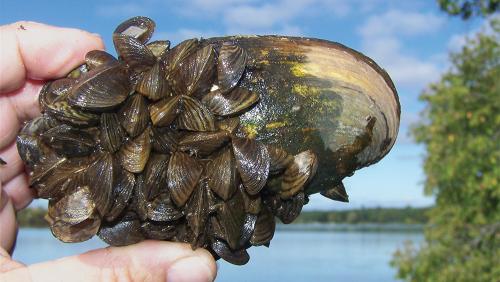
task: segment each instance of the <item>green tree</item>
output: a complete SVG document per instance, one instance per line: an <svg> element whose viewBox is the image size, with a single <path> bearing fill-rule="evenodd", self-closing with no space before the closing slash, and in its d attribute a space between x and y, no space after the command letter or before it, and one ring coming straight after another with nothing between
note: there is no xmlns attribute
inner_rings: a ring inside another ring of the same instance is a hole
<svg viewBox="0 0 500 282"><path fill-rule="evenodd" d="M425 243L417 249L410 245L396 252L392 263L399 268L398 277L410 281L499 281L500 273L500 19L490 21L491 31L479 33L474 39L470 39L460 52L451 55L452 69L441 77L440 81L429 86L420 97L427 105L424 114L426 119L414 128L414 135L417 141L424 144L427 152L424 164L424 170L426 175L425 192L436 196L436 205L430 210L430 220L425 231Z"/></svg>
<svg viewBox="0 0 500 282"><path fill-rule="evenodd" d="M473 16L487 16L494 13L499 11L500 7L500 0L438 0L441 9L451 15L459 15L465 20Z"/></svg>

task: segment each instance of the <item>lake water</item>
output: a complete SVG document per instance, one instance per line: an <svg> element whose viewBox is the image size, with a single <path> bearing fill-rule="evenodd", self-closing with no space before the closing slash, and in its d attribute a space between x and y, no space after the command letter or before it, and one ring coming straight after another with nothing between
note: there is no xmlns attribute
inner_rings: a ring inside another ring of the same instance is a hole
<svg viewBox="0 0 500 282"><path fill-rule="evenodd" d="M378 228L343 225L313 225L309 226L293 226L285 228L281 227L276 232L270 248L262 247L256 247L249 249L251 260L246 266L236 266L220 261L217 281L285 281L290 282L305 281L395 281L396 270L390 267L389 262L395 250L407 240L419 243L424 239L422 233L413 231L402 231L397 228ZM13 257L23 263L30 264L76 254L89 250L107 246L96 237L84 243L72 244L64 244L55 239L47 229L27 229L20 229L17 247Z"/></svg>

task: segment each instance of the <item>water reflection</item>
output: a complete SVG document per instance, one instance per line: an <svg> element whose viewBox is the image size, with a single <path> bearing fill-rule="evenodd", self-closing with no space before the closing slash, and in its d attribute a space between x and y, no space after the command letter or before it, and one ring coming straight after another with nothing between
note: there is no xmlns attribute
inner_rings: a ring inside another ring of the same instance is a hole
<svg viewBox="0 0 500 282"><path fill-rule="evenodd" d="M417 232L386 231L380 232L352 231L316 231L290 230L278 230L271 244L271 248L261 247L254 247L249 250L251 261L243 267L231 265L224 262L219 262L219 272L217 281L285 281L289 282L300 281L394 281L395 270L390 268L389 264L393 251L406 240L417 242L422 242L422 234ZM14 254L14 258L28 264L49 260L80 253L107 245L96 238L83 243L65 244L58 241L45 229L20 229L17 248Z"/></svg>

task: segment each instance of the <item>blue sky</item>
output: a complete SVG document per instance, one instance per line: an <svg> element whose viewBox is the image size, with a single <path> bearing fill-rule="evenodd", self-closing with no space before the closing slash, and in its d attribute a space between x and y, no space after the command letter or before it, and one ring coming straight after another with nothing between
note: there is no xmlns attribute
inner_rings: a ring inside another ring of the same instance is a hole
<svg viewBox="0 0 500 282"><path fill-rule="evenodd" d="M425 206L432 204L434 198L423 196L423 172L421 168L424 154L423 147L414 143L408 133L409 125L419 120L424 105L418 101L418 96L428 83L438 80L440 75L449 68L448 52L461 49L465 37L481 29L485 22L479 19L465 22L457 18L448 16L439 10L435 0L420 1L332 0L263 1L259 0L155 0L141 1L113 0L91 1L38 1L0 0L0 25L21 20L31 20L59 26L81 28L101 35L112 53L111 34L117 24L132 16L141 15L151 17L157 25L154 39L170 39L174 45L185 38L240 34L276 34L315 37L340 42L366 54L386 69L393 79L398 90L402 106L401 128L397 143L387 157L374 166L360 170L352 177L344 181L351 202L347 204L330 201L314 195L306 209L340 209L382 206L388 207Z"/></svg>

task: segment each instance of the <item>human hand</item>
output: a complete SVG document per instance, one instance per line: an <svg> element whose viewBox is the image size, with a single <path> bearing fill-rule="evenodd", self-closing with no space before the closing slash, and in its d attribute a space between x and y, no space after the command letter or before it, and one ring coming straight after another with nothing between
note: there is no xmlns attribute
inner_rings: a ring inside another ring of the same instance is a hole
<svg viewBox="0 0 500 282"><path fill-rule="evenodd" d="M59 78L65 75L83 62L87 51L104 48L102 41L99 37L80 30L54 27L32 22L19 22L0 27L0 157L8 164L0 166L0 281L59 281L71 279L71 281L100 281L104 280L145 281L213 281L217 272L215 262L209 252L203 249L192 251L190 245L170 242L148 241L125 247L110 247L92 251L79 255L27 266L11 259L10 255L13 250L17 233L16 211L25 208L33 199L33 192L28 186L28 178L16 147L15 138L23 122L31 119L40 114L38 103L38 94L45 80Z"/></svg>

